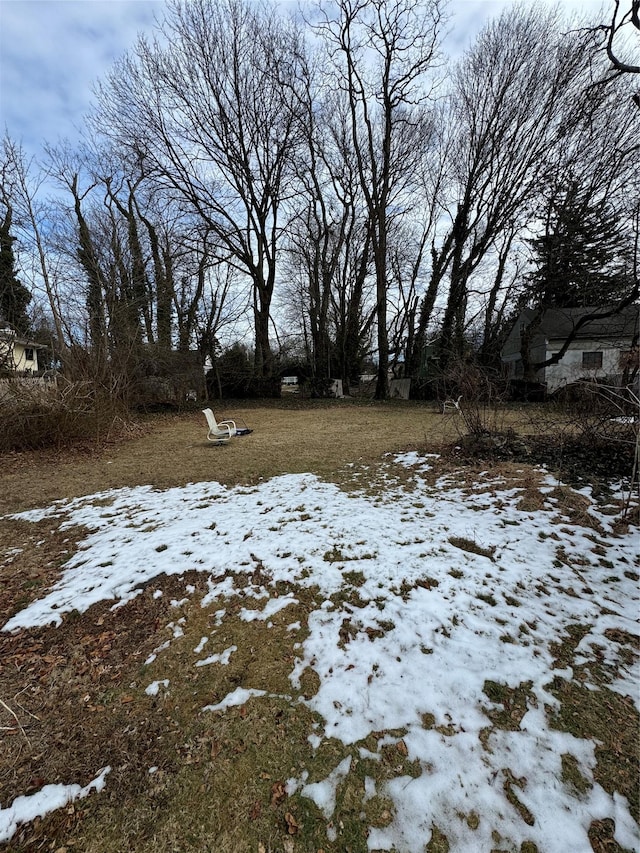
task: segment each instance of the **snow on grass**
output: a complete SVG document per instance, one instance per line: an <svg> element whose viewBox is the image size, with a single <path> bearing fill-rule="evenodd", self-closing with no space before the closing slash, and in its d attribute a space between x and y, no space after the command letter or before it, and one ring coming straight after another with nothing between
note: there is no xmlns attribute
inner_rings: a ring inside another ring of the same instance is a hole
<svg viewBox="0 0 640 853"><path fill-rule="evenodd" d="M254 697L258 697L267 695L266 691L254 689L247 689L239 687L226 696L219 703L205 706L203 710L210 711L219 711L224 710L230 707L239 706L246 704L248 700Z"/></svg>
<svg viewBox="0 0 640 853"><path fill-rule="evenodd" d="M289 605L298 603L298 600L291 594L277 598L270 599L263 610L249 610L243 607L239 614L240 618L244 621L250 622L255 621L265 621L269 619L274 615Z"/></svg>
<svg viewBox="0 0 640 853"><path fill-rule="evenodd" d="M301 792L305 796L313 800L328 821L331 817L335 809L337 789L339 784L347 775L350 769L352 760L351 756L347 756L324 780L314 783L304 784L306 776L302 780L303 784ZM287 781L287 791L290 795L296 791L299 783L294 778Z"/></svg>
<svg viewBox="0 0 640 853"><path fill-rule="evenodd" d="M196 667L200 667L216 663L223 665L228 665L231 657L231 654L236 651L238 647L236 645L232 645L220 653L216 653L204 659L198 660L195 665Z"/></svg>
<svg viewBox="0 0 640 853"><path fill-rule="evenodd" d="M202 651L204 647L208 642L209 641L209 637L207 636L203 636L198 644L194 649L194 654L198 654Z"/></svg>
<svg viewBox="0 0 640 853"><path fill-rule="evenodd" d="M408 761L418 763L419 776L401 775L379 786L379 793L394 800L394 817L386 827L370 827L369 849L422 852L435 825L447 836L451 851L491 851L495 832L514 846L530 840L548 853L590 849L587 833L591 820L613 818L618 843L631 850L640 849L637 827L622 796L609 794L593 780L595 742L550 729L547 713L559 705L548 687L553 677L572 679L572 668L558 669L552 648L576 622L587 631L578 648L578 659L589 660L593 645L616 670L615 691L637 698L637 672L622 655L610 632L638 633L637 539L614 535L611 519L587 492L582 495L599 531L558 518L557 481L546 476L540 491L541 509L531 513L518 507L523 489L485 471L473 488L461 488L455 472L430 481L422 477L438 460L407 454L383 465L384 488L372 496L365 491L376 472L354 471L353 488L348 493L311 475L286 475L250 488L201 483L162 492L146 488L113 490L18 516L33 520L65 514L65 525L85 525L90 531L50 593L14 616L3 628L8 631L61 621L62 614L107 599L126 602L155 576L197 570L210 575L202 607L235 597L234 575L260 568L260 587L247 586L245 594L266 602L260 610L241 609L241 618L266 620L296 601L295 590L316 589L320 603L312 612L289 679L296 691L308 666L320 677L316 694L302 701L323 720L311 743L334 737L350 749L373 733L401 730ZM492 727L488 715L503 708L486 694L487 681L515 690L526 684L526 711L513 732ZM334 810L336 785L352 768L346 758L325 782L290 781L291 786L315 801L328 819ZM562 781L561 756L570 754L592 786L578 798ZM269 695L246 684L205 710L219 711ZM394 479L394 464L409 469L409 486ZM197 663L226 663L232 648ZM372 757L395 738L387 734ZM215 624L222 624L226 610L218 609ZM283 596L281 584L290 584L293 590ZM180 625L170 624L175 639Z"/></svg>
<svg viewBox="0 0 640 853"><path fill-rule="evenodd" d="M97 777L83 787L78 784L54 784L46 785L36 793L26 796L17 796L9 807L0 809L0 843L10 840L20 824L33 820L38 817L43 817L47 814L76 800L86 797L93 790L99 792L105 787L107 774L112 769L108 766L101 770Z"/></svg>
<svg viewBox="0 0 640 853"><path fill-rule="evenodd" d="M169 684L169 679L160 680L154 681L150 684L149 684L145 690L145 693L150 696L154 696L158 695L161 687L168 688Z"/></svg>

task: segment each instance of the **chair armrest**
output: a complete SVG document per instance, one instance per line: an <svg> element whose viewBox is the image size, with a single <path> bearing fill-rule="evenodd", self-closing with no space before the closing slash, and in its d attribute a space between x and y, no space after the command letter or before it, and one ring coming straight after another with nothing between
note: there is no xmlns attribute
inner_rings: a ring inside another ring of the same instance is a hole
<svg viewBox="0 0 640 853"><path fill-rule="evenodd" d="M224 419L226 420L219 421L218 424L219 426L223 426L231 425L231 427L235 430L237 429L235 421L230 419Z"/></svg>

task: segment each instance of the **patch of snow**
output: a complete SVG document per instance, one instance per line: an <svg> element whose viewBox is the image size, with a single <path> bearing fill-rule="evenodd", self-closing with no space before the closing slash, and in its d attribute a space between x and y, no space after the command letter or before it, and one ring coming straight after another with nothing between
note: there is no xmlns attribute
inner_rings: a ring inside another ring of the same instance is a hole
<svg viewBox="0 0 640 853"><path fill-rule="evenodd" d="M250 698L263 696L267 695L266 691L254 689L249 689L238 687L217 704L204 706L203 710L208 711L213 711L224 710L229 707L244 705Z"/></svg>
<svg viewBox="0 0 640 853"><path fill-rule="evenodd" d="M170 683L168 679L162 679L164 680L155 681L148 685L146 689L145 688L145 693L150 696L156 696L159 692L161 686L166 689Z"/></svg>
<svg viewBox="0 0 640 853"><path fill-rule="evenodd" d="M236 651L238 647L236 645L232 645L219 654L214 654L204 659L197 661L195 665L196 667L200 667L214 663L218 663L225 666L229 664L231 654Z"/></svg>
<svg viewBox="0 0 640 853"><path fill-rule="evenodd" d="M194 653L199 654L203 649L206 644L209 640L209 636L203 636L197 646L194 649Z"/></svg>
<svg viewBox="0 0 640 853"><path fill-rule="evenodd" d="M54 784L46 785L39 791L33 794L16 797L10 806L6 808L0 808L0 842L6 842L10 840L20 824L42 817L57 809L61 808L76 800L87 796L94 790L98 792L102 791L106 784L105 779L111 768L107 766L101 770L97 777L83 787L78 784Z"/></svg>
<svg viewBox="0 0 640 853"><path fill-rule="evenodd" d="M243 621L250 622L258 620L263 621L268 619L289 605L298 603L298 600L291 593L284 596L270 599L263 610L249 610L242 608L239 615Z"/></svg>
<svg viewBox="0 0 640 853"><path fill-rule="evenodd" d="M147 658L144 663L144 665L149 665L155 661L159 653L169 648L170 644L170 640L167 640L155 649Z"/></svg>
<svg viewBox="0 0 640 853"><path fill-rule="evenodd" d="M350 769L352 760L351 756L347 756L329 775L326 779L315 783L306 784L301 789L301 794L306 797L310 798L317 806L323 814L326 820L330 820L335 809L337 788L347 775Z"/></svg>

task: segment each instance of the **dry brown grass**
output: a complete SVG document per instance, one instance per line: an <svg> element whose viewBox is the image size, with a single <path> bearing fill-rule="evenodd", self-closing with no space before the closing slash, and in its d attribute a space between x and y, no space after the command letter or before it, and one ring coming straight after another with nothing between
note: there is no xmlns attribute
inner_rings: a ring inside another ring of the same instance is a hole
<svg viewBox="0 0 640 853"><path fill-rule="evenodd" d="M251 483L279 474L308 472L326 474L349 462L370 462L386 453L424 445L439 447L456 439L462 426L456 416L439 414L433 404L413 403L362 404L337 401L300 408L270 406L225 405L224 411L213 404L216 415L242 418L254 431L223 446L214 445L206 441L206 422L200 411L179 415L161 415L145 420L128 440L114 442L97 451L92 447L73 450L11 454L4 457L0 498L0 514L46 505L54 500L125 486L148 484L161 488L213 480L226 484Z"/></svg>
<svg viewBox="0 0 640 853"><path fill-rule="evenodd" d="M88 782L106 763L113 767L105 797L93 797L20 828L11 845L17 850L72 848L89 851L194 849L237 850L240 837L255 850L259 838L267 850L287 832L288 799L272 802L272 788L310 758L308 712L293 713L288 702L273 700L224 715L199 712L203 705L225 695L250 672L258 684L285 692L292 659L292 634L271 629L268 638L251 636L263 623L248 624L227 617L222 645L233 643L233 630L243 633L238 647L255 650L248 657L237 654L231 667L197 669L193 676L180 679L185 667L179 645L164 653L160 675L172 680L171 698L147 698L141 688L157 675L143 662L166 638L166 622L175 616L169 600L182 598L187 581L203 591L204 577L195 576L158 579L166 595L156 600L149 590L114 613L108 601L64 618L62 625L0 635L0 720L5 749L0 760L0 803L10 802L16 793L30 794L49 783ZM254 432L220 447L206 441L206 422L201 412L147 417L104 446L79 445L73 450L5 454L0 492L0 616L2 623L54 583L82 536L82 531L60 530L60 520L30 523L8 518L7 514L47 505L53 501L143 483L164 488L213 479L226 484L251 483L279 474L308 471L329 477L350 463L371 463L385 453L428 444L440 446L457 438L457 421L424 404L363 405L347 403L286 404L215 407L216 414L240 417ZM193 607L183 648L192 649L211 628L208 611ZM297 614L290 608L286 618L300 618L303 635L307 612L315 604L301 600ZM315 765L319 774L344 756L340 748ZM190 810L192 839L184 837L184 810ZM304 694L317 689L307 677L300 688ZM214 847L201 847L204 837L215 839ZM268 639L269 659L259 653ZM152 765L160 768L152 778L147 771Z"/></svg>
<svg viewBox="0 0 640 853"><path fill-rule="evenodd" d="M183 577L156 578L165 595L154 598L152 585L116 612L104 601L82 614L67 614L60 625L0 635L0 697L16 716L0 708L6 751L0 750L0 804L11 801L16 792L29 795L48 783L89 782L106 763L112 766L105 791L19 828L9 850L77 850L107 853L118 851L283 851L339 853L367 850L366 825L385 826L392 818L392 804L379 796L364 802L364 778L384 780L416 772L401 749L403 732L375 732L368 747L376 752L375 737L396 737L379 762L360 760L337 792L341 831L335 844L327 844L326 825L308 799L283 794L283 781L309 767L312 781L324 778L351 751L330 738L315 752L307 739L316 720L302 704L272 696L223 713L201 710L245 682L277 694L294 693L288 679L295 653L293 644L306 636L308 615L319 605L314 589L296 592L298 603L275 617L267 635L264 622L244 623L236 612L243 602L230 599L224 623L213 639L213 611L197 604L206 590L205 576L189 572ZM162 489L211 479L228 485L256 482L279 474L309 472L339 480L351 464L366 466L386 454L417 448L438 451L457 441L465 427L459 415L441 415L431 403L360 404L350 401L299 404L214 405L215 414L240 417L255 431L220 448L206 441L206 421L200 412L150 417L109 445L78 447L75 451L22 453L3 457L0 494L0 623L51 585L81 538L81 531L59 530L60 520L28 523L1 516L64 499L119 487L149 484ZM177 617L170 599L181 600L189 583L198 591L183 607L185 637L163 653L161 662L145 666L145 659L167 639L167 622ZM237 644L239 650L228 667L192 667L193 649L205 634L212 634L209 653ZM538 475L527 466L495 462L486 488L495 477L518 478L524 494L535 494ZM455 474L460 489L477 487L479 466ZM143 691L150 680L170 678L171 690L152 698ZM529 431L529 420L516 409L504 411L506 425ZM309 669L297 695L310 696L317 690L317 676ZM427 850L448 849L447 837L435 832ZM629 709L618 702L615 717L628 724ZM356 607L358 572L348 575ZM300 621L300 631L295 636L286 629L290 620ZM519 698L514 694L513 707L520 714ZM248 586L261 580L247 574ZM462 539L459 547L477 546Z"/></svg>

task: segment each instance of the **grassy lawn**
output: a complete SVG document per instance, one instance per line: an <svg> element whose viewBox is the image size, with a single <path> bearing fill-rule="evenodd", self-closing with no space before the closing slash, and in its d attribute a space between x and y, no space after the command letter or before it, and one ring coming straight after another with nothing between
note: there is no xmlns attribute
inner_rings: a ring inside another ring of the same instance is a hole
<svg viewBox="0 0 640 853"><path fill-rule="evenodd" d="M206 442L206 422L200 412L152 417L104 447L5 456L0 493L0 629L0 682L0 847L4 814L17 797L25 808L6 841L8 850L337 852L370 851L619 851L639 849L637 660L637 528L619 522L620 496L599 484L598 493L570 488L523 461L459 460L464 427L460 415L440 415L430 403L357 404L348 401L329 404L233 405L215 414L241 418L255 431L220 448ZM541 432L540 415L513 407L500 413L500 425L531 436ZM44 791L62 796L62 806L27 821L29 797Z"/></svg>

